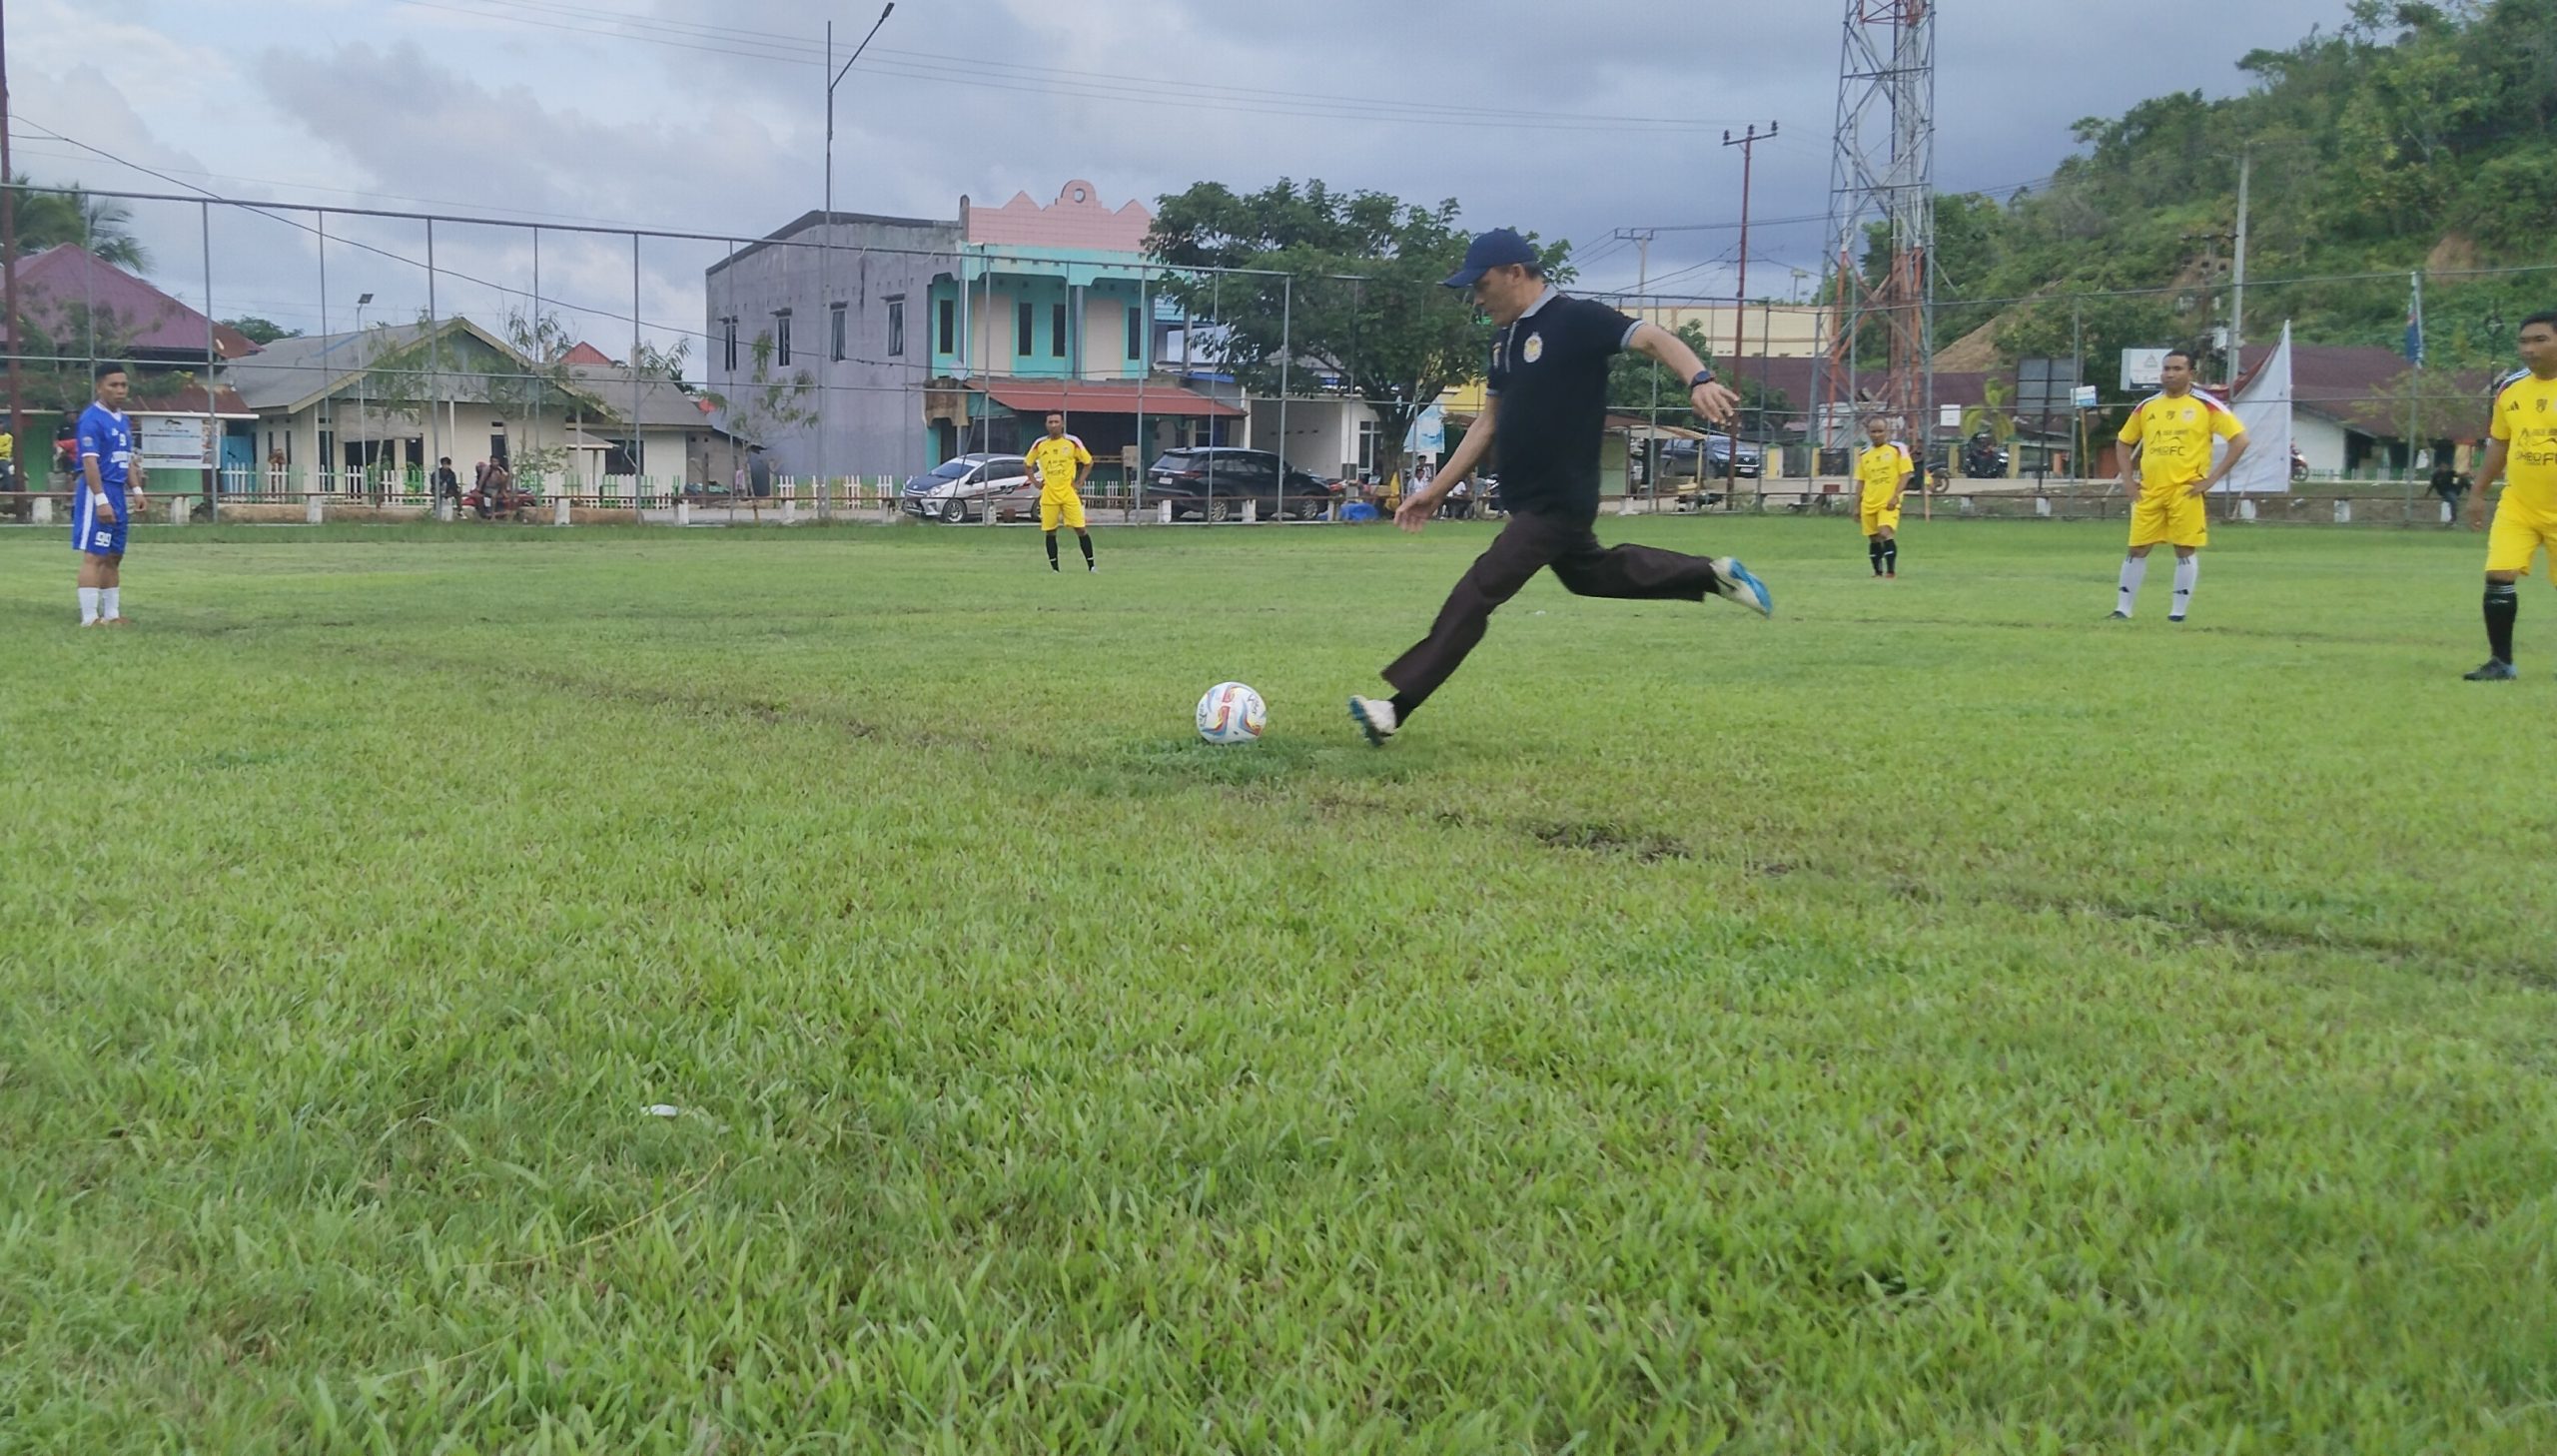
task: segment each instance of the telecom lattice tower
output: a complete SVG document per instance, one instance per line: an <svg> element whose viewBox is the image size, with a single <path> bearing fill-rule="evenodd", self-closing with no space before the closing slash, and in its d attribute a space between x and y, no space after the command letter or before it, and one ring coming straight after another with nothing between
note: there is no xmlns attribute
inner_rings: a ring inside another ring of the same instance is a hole
<svg viewBox="0 0 2557 1456"><path fill-rule="evenodd" d="M1936 411L1933 363L1935 212L1935 0L1846 0L1833 164L1831 248L1838 318L1820 393L1824 405L1816 436L1828 443L1857 441L1853 415L1868 397L1899 418L1923 467L1932 459ZM1889 253L1878 279L1867 276L1869 233L1885 232Z"/></svg>

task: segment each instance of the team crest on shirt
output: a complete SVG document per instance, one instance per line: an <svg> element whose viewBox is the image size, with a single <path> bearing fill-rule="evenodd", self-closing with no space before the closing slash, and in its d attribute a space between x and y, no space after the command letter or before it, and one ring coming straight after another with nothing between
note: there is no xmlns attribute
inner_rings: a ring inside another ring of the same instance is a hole
<svg viewBox="0 0 2557 1456"><path fill-rule="evenodd" d="M1522 359L1524 363L1532 364L1540 361L1543 353L1543 346L1540 333L1531 333L1522 347Z"/></svg>

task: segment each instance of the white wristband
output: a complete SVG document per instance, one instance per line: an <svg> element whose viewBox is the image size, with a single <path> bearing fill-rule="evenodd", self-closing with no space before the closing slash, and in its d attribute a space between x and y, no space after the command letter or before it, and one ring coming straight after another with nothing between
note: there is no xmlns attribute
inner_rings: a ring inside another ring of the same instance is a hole
<svg viewBox="0 0 2557 1456"><path fill-rule="evenodd" d="M103 507L109 503L109 498L104 491L92 491L90 497L91 504L95 507Z"/></svg>

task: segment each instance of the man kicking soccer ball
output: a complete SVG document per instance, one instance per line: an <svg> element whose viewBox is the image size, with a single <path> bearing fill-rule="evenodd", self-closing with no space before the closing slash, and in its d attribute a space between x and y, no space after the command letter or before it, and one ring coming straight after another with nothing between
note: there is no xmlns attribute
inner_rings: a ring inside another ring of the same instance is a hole
<svg viewBox="0 0 2557 1456"><path fill-rule="evenodd" d="M1516 232L1503 229L1474 238L1461 270L1443 282L1467 290L1500 330L1492 349L1487 403L1456 452L1430 483L1402 499L1395 522L1409 533L1423 529L1447 494L1482 462L1498 433L1500 484L1509 520L1456 585L1424 638L1381 672L1397 692L1389 699L1351 697L1348 710L1371 744L1382 746L1483 639L1491 614L1547 566L1575 594L1597 597L1702 601L1719 595L1765 617L1773 612L1769 590L1733 557L1703 558L1632 544L1601 547L1594 532L1610 357L1629 347L1672 368L1689 381L1691 404L1706 419L1727 423L1735 417L1737 399L1674 334L1591 301L1567 298L1546 282L1538 253Z"/></svg>
<svg viewBox="0 0 2557 1456"><path fill-rule="evenodd" d="M2535 315L2521 324L2517 341L2526 369L2506 379L2495 392L2487 455L2477 474L2472 524L2483 524L2485 497L2500 475L2507 484L2494 512L2488 550L2484 610L2491 652L2488 662L2464 675L2470 681L2507 681L2519 676L2513 664L2513 635L2518 609L2518 579L2529 571L2534 556L2545 547L2557 571L2557 311Z"/></svg>
<svg viewBox="0 0 2557 1456"><path fill-rule="evenodd" d="M2131 620L2152 546L2161 542L2172 544L2177 560L2169 621L2185 621L2197 581L2197 551L2207 544L2206 496L2236 465L2251 444L2242 424L2221 399L2193 388L2193 356L2177 350L2165 356L2160 376L2161 391L2135 407L2120 433L2123 489L2132 497L2129 551L2120 574L2115 620ZM2213 440L2227 439L2227 452L2214 468Z"/></svg>
<svg viewBox="0 0 2557 1456"><path fill-rule="evenodd" d="M146 492L129 478L133 451L129 417L122 411L129 392L129 378L122 364L102 364L95 370L95 401L83 410L77 425L78 476L74 482L72 542L80 554L77 591L83 626L126 626L120 610L120 571L132 515L147 505Z"/></svg>
<svg viewBox="0 0 2557 1456"><path fill-rule="evenodd" d="M1906 445L1891 439L1889 421L1877 416L1867 420L1868 449L1858 458L1857 471L1860 486L1859 525L1868 541L1869 557L1875 577L1895 578L1899 547L1897 536L1903 499L1917 467Z"/></svg>
<svg viewBox="0 0 2557 1456"><path fill-rule="evenodd" d="M1061 523L1077 531L1088 572L1098 570L1080 492L1093 467L1093 457L1080 439L1067 433L1065 416L1058 411L1046 415L1046 435L1027 452L1029 470L1041 481L1040 511L1048 561L1053 571L1060 570L1056 533Z"/></svg>

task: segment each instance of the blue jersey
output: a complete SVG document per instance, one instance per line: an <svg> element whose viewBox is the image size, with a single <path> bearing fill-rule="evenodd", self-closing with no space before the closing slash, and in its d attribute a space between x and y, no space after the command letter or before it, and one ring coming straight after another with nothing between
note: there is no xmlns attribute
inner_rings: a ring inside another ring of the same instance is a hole
<svg viewBox="0 0 2557 1456"><path fill-rule="evenodd" d="M120 498L128 482L132 459L132 439L128 416L93 401L81 414L78 424L78 451L82 459L82 476L85 484L85 459L97 457L101 482L110 493Z"/></svg>

